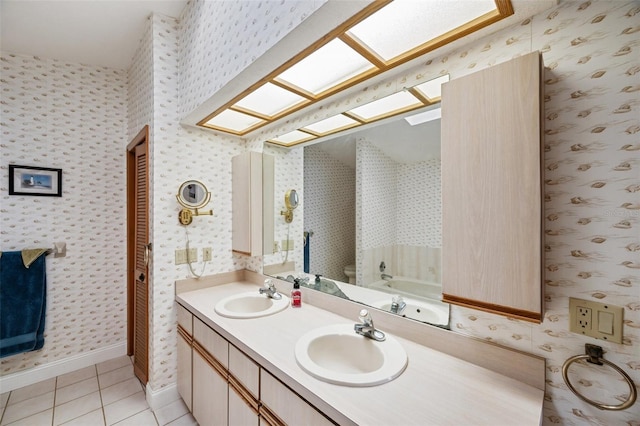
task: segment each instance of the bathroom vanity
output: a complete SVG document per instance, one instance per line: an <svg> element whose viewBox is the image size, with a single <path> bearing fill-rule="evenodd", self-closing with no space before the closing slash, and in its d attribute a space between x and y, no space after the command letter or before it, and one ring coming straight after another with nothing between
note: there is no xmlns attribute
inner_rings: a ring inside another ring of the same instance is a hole
<svg viewBox="0 0 640 426"><path fill-rule="evenodd" d="M332 384L311 376L296 363L295 344L311 330L336 324L356 324L361 305L317 292L305 292L301 309L288 308L274 314L256 318L240 319L221 316L214 310L217 302L234 295L259 290L266 276L247 271L238 271L197 280L185 280L176 282L178 323L178 390L200 424L245 424L264 425L295 424L386 425L390 424L417 425L502 424L539 425L542 417L544 378L544 359L379 311L371 312L376 327L400 343L408 358L406 369L396 378L380 385L363 387ZM279 291L286 296L291 289L291 283L274 280Z"/></svg>

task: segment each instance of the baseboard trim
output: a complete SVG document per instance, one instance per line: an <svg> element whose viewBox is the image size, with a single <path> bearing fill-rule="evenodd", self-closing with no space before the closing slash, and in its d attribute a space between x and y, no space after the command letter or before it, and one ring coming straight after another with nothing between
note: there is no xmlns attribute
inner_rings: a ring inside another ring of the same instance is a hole
<svg viewBox="0 0 640 426"><path fill-rule="evenodd" d="M148 404L152 411L156 412L155 411L167 405L176 400L180 399L176 383L166 386L155 392L147 382L146 389L146 399Z"/></svg>
<svg viewBox="0 0 640 426"><path fill-rule="evenodd" d="M126 341L102 348L82 353L58 360L29 369L6 375L0 377L0 392L3 393L10 391L64 374L99 363L115 358L126 355L127 347Z"/></svg>

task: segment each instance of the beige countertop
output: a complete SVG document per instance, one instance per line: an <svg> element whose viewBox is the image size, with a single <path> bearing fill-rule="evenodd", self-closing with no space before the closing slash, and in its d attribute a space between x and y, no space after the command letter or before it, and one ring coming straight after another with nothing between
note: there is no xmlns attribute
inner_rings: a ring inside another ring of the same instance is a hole
<svg viewBox="0 0 640 426"><path fill-rule="evenodd" d="M307 303L298 309L288 308L274 315L251 319L231 319L220 316L213 310L217 301L234 294L259 289L257 284L244 282L226 284L178 294L175 300L295 391L340 424L381 425L540 425L542 417L543 391L532 386L403 338L397 334L390 333L381 326L376 327L395 337L405 349L408 357L408 367L398 378L385 384L369 387L350 387L330 384L314 378L306 373L297 365L294 354L295 343L303 335L314 328L334 324L355 324L358 320L358 310L354 309L353 318L346 318ZM370 311L375 322L378 312Z"/></svg>

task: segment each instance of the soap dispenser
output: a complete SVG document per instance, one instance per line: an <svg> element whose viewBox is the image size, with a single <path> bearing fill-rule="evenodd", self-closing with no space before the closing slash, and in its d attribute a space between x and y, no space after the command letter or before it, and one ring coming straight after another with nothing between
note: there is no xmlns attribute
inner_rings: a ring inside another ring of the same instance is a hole
<svg viewBox="0 0 640 426"><path fill-rule="evenodd" d="M300 286L300 282L298 278L295 278L294 281L293 288L291 292L291 306L295 308L300 307L301 307L302 303L302 300Z"/></svg>

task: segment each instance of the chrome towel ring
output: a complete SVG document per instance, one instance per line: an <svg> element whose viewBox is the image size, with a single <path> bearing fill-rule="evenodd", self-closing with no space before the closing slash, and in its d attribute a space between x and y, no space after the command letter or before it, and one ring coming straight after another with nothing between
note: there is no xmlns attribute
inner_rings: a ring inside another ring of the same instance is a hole
<svg viewBox="0 0 640 426"><path fill-rule="evenodd" d="M578 355L571 357L565 361L562 367L562 375L566 384L575 395L584 401L602 410L623 410L632 406L635 402L637 398L637 392L634 381L618 366L603 358L603 350L600 346L589 344L585 344L585 349L586 355ZM617 371L626 381L630 388L630 394L626 401L618 405L610 405L599 403L588 398L579 393L570 382L568 376L568 368L574 361L585 359L590 363L598 365L607 365Z"/></svg>

